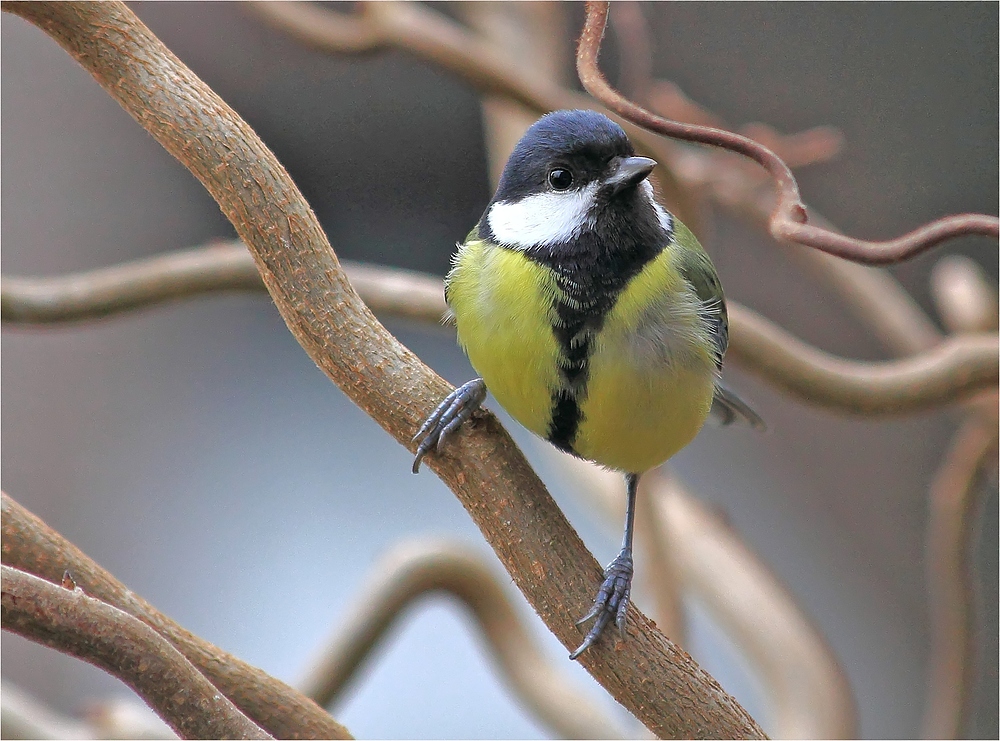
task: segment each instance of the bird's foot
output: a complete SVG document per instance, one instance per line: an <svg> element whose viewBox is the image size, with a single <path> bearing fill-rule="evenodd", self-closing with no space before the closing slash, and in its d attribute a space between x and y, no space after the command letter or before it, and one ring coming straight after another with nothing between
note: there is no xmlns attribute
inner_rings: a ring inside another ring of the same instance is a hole
<svg viewBox="0 0 1000 741"><path fill-rule="evenodd" d="M413 442L419 441L412 468L413 473L417 473L423 457L433 449L440 452L447 439L481 406L487 395L486 385L482 378L477 378L462 385L449 394L426 420L413 438Z"/></svg>
<svg viewBox="0 0 1000 741"><path fill-rule="evenodd" d="M589 613L576 623L580 625L591 619L596 618L583 642L569 657L574 660L595 643L607 625L614 619L620 633L624 636L627 609L633 573L633 561L631 551L623 550L605 569L603 582L599 590L593 606Z"/></svg>

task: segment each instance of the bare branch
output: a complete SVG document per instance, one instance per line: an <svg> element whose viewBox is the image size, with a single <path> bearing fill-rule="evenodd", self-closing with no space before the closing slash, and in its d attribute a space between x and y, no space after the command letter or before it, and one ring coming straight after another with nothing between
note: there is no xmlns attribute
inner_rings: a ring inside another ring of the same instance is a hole
<svg viewBox="0 0 1000 741"><path fill-rule="evenodd" d="M727 358L770 383L808 403L850 413L869 415L895 415L923 410L969 398L979 391L996 386L1000 377L1000 341L995 333L949 337L926 352L895 361L869 363L840 359L806 344L746 307L733 303L730 307L730 343Z"/></svg>
<svg viewBox="0 0 1000 741"><path fill-rule="evenodd" d="M337 698L376 645L406 609L422 596L437 591L456 598L470 611L502 677L530 711L563 738L625 738L624 732L602 713L590 697L575 687L548 659L520 619L504 589L482 557L465 546L444 541L418 541L397 546L373 567L362 594L356 598L347 618L341 622L300 688L322 706L328 706Z"/></svg>
<svg viewBox="0 0 1000 741"><path fill-rule="evenodd" d="M5 7L39 26L69 52L156 140L195 174L218 203L254 256L269 291L290 330L314 360L341 389L401 443L407 446L418 425L451 388L381 327L350 286L311 210L274 156L240 117L173 55L122 3L9 3ZM533 607L567 649L578 644L580 633L572 620L585 611L602 571L495 418L485 414L455 438L446 454L432 456L427 463L456 493ZM629 640L601 642L580 661L614 697L659 736L762 736L760 728L739 704L636 609L629 610Z"/></svg>
<svg viewBox="0 0 1000 741"><path fill-rule="evenodd" d="M807 223L807 213L800 197L797 183L786 163L768 148L747 137L725 130L670 121L652 113L622 96L609 85L600 70L597 61L610 3L591 0L587 3L587 18L578 49L577 64L579 77L587 91L620 116L644 128L676 139L715 146L744 155L764 167L775 181L779 199L770 220L770 233L780 241L804 245L847 259L868 264L890 264L911 257L953 237L976 234L994 237L1000 236L1000 219L980 214L963 214L942 218L896 239L880 242L855 239Z"/></svg>
<svg viewBox="0 0 1000 741"><path fill-rule="evenodd" d="M92 320L184 298L231 291L262 292L266 290L252 257L242 242L236 240L119 264L115 266L55 277L37 278L10 276L0 277L0 321L13 324L42 324ZM433 276L400 269L388 270L345 261L342 266L355 289L362 293L368 306L376 312L439 323L446 311L441 280Z"/></svg>
<svg viewBox="0 0 1000 741"><path fill-rule="evenodd" d="M996 404L992 417L970 416L954 437L931 485L926 540L927 583L930 613L930 656L922 726L924 738L960 738L962 733L962 721L973 679L971 675L975 657L972 636L972 608L974 592L971 569L971 534L976 503L975 486L982 465L988 460L996 460L997 438Z"/></svg>
<svg viewBox="0 0 1000 741"><path fill-rule="evenodd" d="M244 715L227 699L174 647L149 626L115 607L88 596L80 589L69 590L8 566L0 566L2 577L2 621L4 629L96 665L123 681L141 697L183 738L264 739L272 738Z"/></svg>
<svg viewBox="0 0 1000 741"><path fill-rule="evenodd" d="M85 593L140 620L165 638L246 715L267 731L280 738L351 738L349 733L313 702L283 683L186 631L132 592L59 534L4 493L2 499L2 563L52 582L60 582L66 570Z"/></svg>

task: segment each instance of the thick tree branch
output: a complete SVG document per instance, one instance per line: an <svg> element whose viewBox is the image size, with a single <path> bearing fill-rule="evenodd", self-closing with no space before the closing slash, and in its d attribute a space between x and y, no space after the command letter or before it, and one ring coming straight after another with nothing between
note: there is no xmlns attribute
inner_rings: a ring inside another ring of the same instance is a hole
<svg viewBox="0 0 1000 741"><path fill-rule="evenodd" d="M4 629L74 656L104 669L128 685L163 718L181 738L261 739L272 738L244 715L179 652L164 638L146 624L119 609L86 595L82 589L65 588L9 566L0 566L2 577L2 623Z"/></svg>
<svg viewBox="0 0 1000 741"><path fill-rule="evenodd" d="M641 127L676 139L715 146L744 155L764 167L775 181L778 199L770 221L770 232L777 240L806 246L861 263L883 265L901 261L957 236L979 234L996 238L1000 233L1000 221L995 217L978 214L965 214L946 217L923 226L899 238L881 242L854 239L807 223L807 213L800 197L797 183L787 164L771 150L748 137L724 130L671 121L656 115L624 97L612 88L600 70L597 61L609 11L609 3L592 1L587 3L587 18L578 49L577 66L581 81L588 92L621 117Z"/></svg>
<svg viewBox="0 0 1000 741"><path fill-rule="evenodd" d="M183 629L132 592L59 534L3 492L2 498L2 563L52 582L59 582L67 569L77 584L87 594L140 620L165 638L247 716L277 738L351 738L349 733L313 702L288 686Z"/></svg>
<svg viewBox="0 0 1000 741"><path fill-rule="evenodd" d="M158 41L121 2L102 3L5 3L5 7L39 26L68 51L158 141L195 174L218 203L252 253L269 291L289 328L311 357L347 395L405 446L420 423L450 388L381 326L351 288L311 210L280 164L244 121ZM495 418L487 415L459 434L445 455L432 456L428 463L456 493L533 607L565 646L574 647L581 635L573 619L585 612L602 571ZM583 656L581 662L611 694L659 736L762 736L762 731L742 707L684 653L659 633L645 616L631 608L628 641L605 641Z"/></svg>
<svg viewBox="0 0 1000 741"><path fill-rule="evenodd" d="M408 607L423 596L436 591L454 597L470 611L501 676L530 711L563 738L626 738L622 732L587 695L576 688L550 661L519 618L504 588L481 557L466 547L445 541L420 541L398 545L372 568L363 593L356 598L347 618L341 621L304 681L298 686L318 703L326 707L336 699L377 644Z"/></svg>

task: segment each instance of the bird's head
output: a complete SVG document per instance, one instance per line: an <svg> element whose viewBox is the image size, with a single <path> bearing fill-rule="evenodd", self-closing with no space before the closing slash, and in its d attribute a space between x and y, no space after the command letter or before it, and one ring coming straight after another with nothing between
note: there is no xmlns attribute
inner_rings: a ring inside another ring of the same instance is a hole
<svg viewBox="0 0 1000 741"><path fill-rule="evenodd" d="M622 128L603 114L584 110L551 112L531 126L516 146L503 171L497 191L482 219L479 230L495 242L512 248L527 249L565 244L596 228L604 221L619 223L630 218L657 219L657 211L652 198L652 190L646 179L656 164L652 159L636 156L632 145Z"/></svg>

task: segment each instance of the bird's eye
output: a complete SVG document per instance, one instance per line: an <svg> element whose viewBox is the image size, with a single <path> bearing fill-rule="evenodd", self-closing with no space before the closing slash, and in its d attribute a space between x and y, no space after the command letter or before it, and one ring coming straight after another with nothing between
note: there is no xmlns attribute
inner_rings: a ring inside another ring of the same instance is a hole
<svg viewBox="0 0 1000 741"><path fill-rule="evenodd" d="M569 170L561 168L555 168L550 171L548 175L548 180L549 184L554 190L561 191L568 189L573 184L573 175Z"/></svg>

